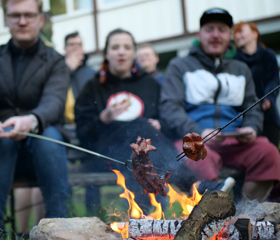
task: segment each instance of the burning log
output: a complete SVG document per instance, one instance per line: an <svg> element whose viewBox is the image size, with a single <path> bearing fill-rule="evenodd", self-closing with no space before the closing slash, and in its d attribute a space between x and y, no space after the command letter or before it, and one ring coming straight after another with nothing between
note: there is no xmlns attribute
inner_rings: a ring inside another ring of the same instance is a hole
<svg viewBox="0 0 280 240"><path fill-rule="evenodd" d="M242 240L245 239L243 240L248 240L252 239L252 226L250 220L251 219L237 219L237 220L234 225L238 230L241 236L242 236Z"/></svg>
<svg viewBox="0 0 280 240"><path fill-rule="evenodd" d="M224 219L234 215L236 210L232 198L228 196L225 192L221 191L211 192L207 191L203 196L199 204L195 206L188 218L183 222L181 227L176 234L174 240L199 240L203 238L201 233L206 224L216 219ZM213 230L213 234L207 238L210 238L214 236L215 232Z"/></svg>
<svg viewBox="0 0 280 240"><path fill-rule="evenodd" d="M129 222L128 232L129 238L125 240L137 240L144 239L148 238L149 239L172 240L180 228L182 224L183 220L158 220L138 219L131 219ZM202 240L207 239L209 235L208 232L211 231L211 233L218 231L222 228L218 226L223 226L228 219L224 220L215 221L206 225L203 231L202 236L203 234Z"/></svg>
<svg viewBox="0 0 280 240"><path fill-rule="evenodd" d="M275 224L274 224L270 222L256 222L252 227L252 239L272 239L277 237L275 235L276 231Z"/></svg>
<svg viewBox="0 0 280 240"><path fill-rule="evenodd" d="M222 220L215 220L210 223L206 224L204 228L201 233L201 240L207 240L211 238L211 240L223 239L232 240L246 240L257 239L274 240L279 239L280 229L278 224L274 222L265 221L257 222L252 222L251 223L249 219L235 218L230 217ZM147 239L151 240L155 239L162 240L173 240L177 232L180 228L182 226L183 220L157 220L137 219L133 219L129 221L128 236L130 237L124 240L138 240ZM208 237L213 234L214 233L213 237Z"/></svg>
<svg viewBox="0 0 280 240"><path fill-rule="evenodd" d="M157 220L135 219L131 219L129 222L128 234L131 239L141 239L149 237L149 239L153 239L153 238L165 240L173 239L176 233L179 229L180 228L183 221L184 220Z"/></svg>
<svg viewBox="0 0 280 240"><path fill-rule="evenodd" d="M224 226L230 221L231 221L231 217L221 220L215 220L211 222L206 224L201 233L202 237L201 236L201 240L207 240L211 237L208 236L212 236L219 233L219 232L222 228Z"/></svg>
<svg viewBox="0 0 280 240"><path fill-rule="evenodd" d="M217 237L220 239L238 240L240 239L244 240L259 239L277 239L277 231L280 231L279 230L276 223L271 222L267 221L256 222L252 222L251 223L249 219L236 219L238 220L231 221L226 223L224 227L222 228Z"/></svg>

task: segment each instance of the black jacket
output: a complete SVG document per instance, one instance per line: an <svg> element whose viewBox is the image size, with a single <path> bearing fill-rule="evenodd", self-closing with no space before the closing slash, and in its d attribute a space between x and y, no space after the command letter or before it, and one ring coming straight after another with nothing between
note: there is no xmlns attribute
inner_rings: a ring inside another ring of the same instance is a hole
<svg viewBox="0 0 280 240"><path fill-rule="evenodd" d="M15 116L24 115L32 113L39 118L40 132L49 125L53 125L60 121L63 116L66 95L69 84L69 71L65 63L63 56L59 55L55 50L46 46L40 39L39 48L24 73L18 86L16 86L13 78L12 57L7 44L0 47L0 121L4 121L10 117Z"/></svg>
<svg viewBox="0 0 280 240"><path fill-rule="evenodd" d="M70 82L73 92L75 98L76 100L79 94L82 90L86 83L93 78L96 72L94 69L86 65L86 62L88 58L86 54L84 59L83 64L74 71L68 70L71 72L70 77Z"/></svg>
<svg viewBox="0 0 280 240"><path fill-rule="evenodd" d="M252 55L248 55L244 53L239 49L237 50L235 58L246 63L251 70L255 84L256 92L258 98L262 97L280 84L279 79L279 71L276 56L273 50L268 48L263 48L260 43L258 45L257 52ZM268 123L272 123L280 127L280 119L277 107L277 98L279 91L275 91L275 92L267 97L268 100L270 100L272 105L269 111L264 112L264 122Z"/></svg>

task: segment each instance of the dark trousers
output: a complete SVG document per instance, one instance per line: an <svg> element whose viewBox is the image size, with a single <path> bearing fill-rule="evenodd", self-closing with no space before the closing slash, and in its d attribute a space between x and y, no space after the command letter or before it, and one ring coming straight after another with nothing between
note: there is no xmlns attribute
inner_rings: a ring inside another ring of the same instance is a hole
<svg viewBox="0 0 280 240"><path fill-rule="evenodd" d="M46 218L66 217L67 211L68 182L67 177L67 159L65 147L58 144L43 140L29 137L21 141L14 141L10 139L0 139L0 219L0 226L2 226L6 205L7 197L10 191L14 179L16 166L17 166L17 178L22 179L36 178L37 181L41 189L46 207ZM42 135L59 140L63 140L59 131L53 126L46 128Z"/></svg>
<svg viewBox="0 0 280 240"><path fill-rule="evenodd" d="M278 149L279 145L280 131L279 127L274 124L270 123L264 122L262 136L266 136L272 144L273 143Z"/></svg>

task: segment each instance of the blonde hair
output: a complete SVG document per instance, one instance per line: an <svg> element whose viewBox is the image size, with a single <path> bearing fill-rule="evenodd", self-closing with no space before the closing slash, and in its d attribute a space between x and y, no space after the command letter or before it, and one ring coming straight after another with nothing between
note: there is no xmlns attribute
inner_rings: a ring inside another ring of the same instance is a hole
<svg viewBox="0 0 280 240"><path fill-rule="evenodd" d="M9 1L20 2L25 0L2 0L2 5L4 12L5 15L7 11L7 4ZM41 14L43 10L43 4L42 0L33 0L37 3L38 7L38 10Z"/></svg>
<svg viewBox="0 0 280 240"><path fill-rule="evenodd" d="M142 44L137 46L137 50L144 48L151 48L156 56L158 56L158 55L154 48L152 44L148 43L144 43Z"/></svg>

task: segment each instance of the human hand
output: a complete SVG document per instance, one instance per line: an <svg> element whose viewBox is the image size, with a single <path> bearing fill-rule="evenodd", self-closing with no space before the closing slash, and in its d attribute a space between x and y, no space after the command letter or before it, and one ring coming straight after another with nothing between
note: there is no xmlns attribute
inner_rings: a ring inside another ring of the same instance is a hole
<svg viewBox="0 0 280 240"><path fill-rule="evenodd" d="M122 101L111 105L111 106L106 107L100 114L100 120L105 124L109 124L113 121L122 113L126 111L130 104L128 101Z"/></svg>
<svg viewBox="0 0 280 240"><path fill-rule="evenodd" d="M265 99L262 104L262 107L263 111L268 111L271 107L271 101L267 99Z"/></svg>
<svg viewBox="0 0 280 240"><path fill-rule="evenodd" d="M212 138L210 137L216 134L218 132L213 130L215 129L205 129L201 134L202 139L207 136L207 139L211 138L211 139L207 141L207 144L211 145L215 145L220 144L225 140L225 137L219 134L218 134ZM209 133L213 132L212 134ZM210 134L209 136L206 135Z"/></svg>
<svg viewBox="0 0 280 240"><path fill-rule="evenodd" d="M12 117L7 119L5 122L0 124L0 138L9 138L13 140L21 140L25 138L27 137L25 136L18 135L13 133L16 132L30 132L32 129L33 124L32 119L28 116L15 116L17 117ZM12 128L11 129L10 131L6 131L4 130L8 128Z"/></svg>
<svg viewBox="0 0 280 240"><path fill-rule="evenodd" d="M148 121L151 125L153 127L158 131L162 130L161 129L161 125L159 121L158 120L149 118Z"/></svg>
<svg viewBox="0 0 280 240"><path fill-rule="evenodd" d="M83 51L82 51L78 49L70 53L65 57L65 61L68 67L73 71L74 71L80 66L83 64L84 55Z"/></svg>
<svg viewBox="0 0 280 240"><path fill-rule="evenodd" d="M237 139L240 143L244 143L244 144L253 142L257 138L257 134L255 130L251 127L244 127L240 128L236 128L236 131L241 133L246 132L251 132L250 134L242 135L237 137Z"/></svg>

